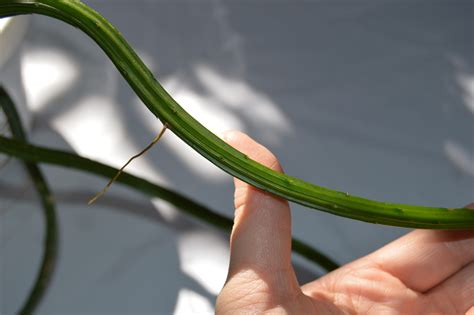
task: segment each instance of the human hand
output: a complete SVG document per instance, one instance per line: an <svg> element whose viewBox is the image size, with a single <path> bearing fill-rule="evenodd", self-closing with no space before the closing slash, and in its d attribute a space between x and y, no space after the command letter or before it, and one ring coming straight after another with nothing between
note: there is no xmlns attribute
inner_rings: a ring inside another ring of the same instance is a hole
<svg viewBox="0 0 474 315"><path fill-rule="evenodd" d="M365 257L361 258L301 287L298 283L291 262L291 217L288 203L284 200L257 189L235 178L235 216L231 239L231 257L227 281L216 301L216 314L351 314L463 314L474 315L474 231L450 231L416 230ZM282 171L277 159L271 152L241 132L226 132L223 137L228 143L258 162L277 171ZM474 209L474 203L469 206Z"/></svg>

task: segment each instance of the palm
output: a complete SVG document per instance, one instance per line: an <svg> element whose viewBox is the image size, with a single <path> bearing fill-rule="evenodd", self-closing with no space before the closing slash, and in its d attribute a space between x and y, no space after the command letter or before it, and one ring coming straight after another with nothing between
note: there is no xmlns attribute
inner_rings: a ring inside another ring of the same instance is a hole
<svg viewBox="0 0 474 315"><path fill-rule="evenodd" d="M287 314L441 314L474 314L474 232L415 231L372 254L345 266L319 279L300 287L285 284L295 283L293 270L265 270L257 268L249 269L239 273L228 282L223 292L224 295L235 297L234 303L226 303L230 312L221 313L259 313L263 312ZM275 275L285 283L275 283Z"/></svg>
<svg viewBox="0 0 474 315"><path fill-rule="evenodd" d="M474 304L474 232L415 231L370 255L343 267L332 273L301 288L309 296L314 297L323 296L336 305L343 311L359 314L465 314Z"/></svg>
<svg viewBox="0 0 474 315"><path fill-rule="evenodd" d="M441 231L419 230L410 233L375 252L342 267L321 278L300 287L296 279L291 262L291 217L288 203L236 180L235 202L236 214L231 239L231 259L227 281L216 303L216 314L258 314L262 313L291 314L463 314L474 315L474 231ZM245 135L235 132L226 138L228 142L255 160L276 170L281 171L278 161L269 151Z"/></svg>
<svg viewBox="0 0 474 315"><path fill-rule="evenodd" d="M368 266L355 269L348 269L343 271L334 279L321 279L320 283L315 282L311 284L311 288L308 289L307 294L317 296L320 294L326 295L342 311L358 314L422 314L422 310L426 310L428 306L427 301L422 294L411 289L405 285L397 278L384 271L379 268L372 266ZM447 313L440 310L437 311L441 313Z"/></svg>

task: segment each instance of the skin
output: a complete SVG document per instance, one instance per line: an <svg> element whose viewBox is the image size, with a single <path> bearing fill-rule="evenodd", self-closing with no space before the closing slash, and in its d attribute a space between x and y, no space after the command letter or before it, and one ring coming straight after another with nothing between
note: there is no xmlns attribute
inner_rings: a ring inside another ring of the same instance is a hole
<svg viewBox="0 0 474 315"><path fill-rule="evenodd" d="M354 261L310 283L299 286L291 262L291 215L288 203L284 200L259 190L235 178L235 219L230 241L231 255L228 277L216 303L216 314L378 314L465 314L474 315L474 231L450 231L416 230L364 257ZM258 162L282 173L280 163L271 152L244 134L235 130L221 135L225 141ZM473 203L468 208L474 209Z"/></svg>

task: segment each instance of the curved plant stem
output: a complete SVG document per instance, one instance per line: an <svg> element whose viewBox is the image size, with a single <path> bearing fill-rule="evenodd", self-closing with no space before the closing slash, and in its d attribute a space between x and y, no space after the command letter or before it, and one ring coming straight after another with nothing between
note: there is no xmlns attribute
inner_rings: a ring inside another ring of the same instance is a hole
<svg viewBox="0 0 474 315"><path fill-rule="evenodd" d="M28 297L17 314L24 315L32 314L46 292L52 277L57 260L58 244L58 231L56 214L53 196L41 171L37 165L33 162L25 161L24 164L29 175L41 200L45 222L45 226L44 249L41 264L37 274L35 282L29 293ZM26 141L26 135L23 129L20 118L13 103L1 86L0 88L0 105L5 113L12 133L13 137L21 141Z"/></svg>
<svg viewBox="0 0 474 315"><path fill-rule="evenodd" d="M405 227L441 229L474 229L474 211L464 208L449 209L445 208L416 206L378 202L317 186L293 177L273 171L250 159L224 142L204 127L184 110L163 88L117 30L102 16L78 0L0 0L0 17L34 13L46 15L63 21L80 29L88 35L100 46L150 111L169 127L174 133L205 158L228 173L256 187L297 203L337 215L368 222Z"/></svg>
<svg viewBox="0 0 474 315"><path fill-rule="evenodd" d="M118 169L112 167L68 152L40 147L29 144L19 141L0 136L0 152L31 162L40 162L74 169L109 178L118 172ZM156 197L166 201L173 205L183 212L224 231L230 232L232 228L233 220L202 205L183 195L155 184L136 176L124 172L115 181L150 196ZM324 268L328 272L338 268L338 264L328 257L312 247L300 240L293 238L292 243L292 247L293 251Z"/></svg>

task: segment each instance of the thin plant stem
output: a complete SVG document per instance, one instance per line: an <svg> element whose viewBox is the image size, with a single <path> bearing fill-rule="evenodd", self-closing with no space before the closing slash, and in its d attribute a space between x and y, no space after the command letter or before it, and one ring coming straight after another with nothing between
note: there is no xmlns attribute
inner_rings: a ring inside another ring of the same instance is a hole
<svg viewBox="0 0 474 315"><path fill-rule="evenodd" d="M33 145L16 140L0 136L0 152L28 161L35 162L39 162L87 172L92 174L109 178L118 172L118 169L90 159L84 158L72 153ZM115 181L121 184L150 196L159 198L171 204L184 213L224 231L230 233L233 224L233 220L181 194L168 189L123 171L122 175ZM339 267L337 263L327 256L300 240L293 238L293 251L312 262L320 266L327 271L331 271Z"/></svg>
<svg viewBox="0 0 474 315"><path fill-rule="evenodd" d="M43 243L44 249L40 267L37 273L35 281L33 286L30 290L27 298L18 312L21 315L28 315L33 313L43 298L50 284L53 275L57 260L58 248L58 229L57 218L55 209L54 198L49 188L45 178L36 163L31 161L24 161L25 167L41 201L45 223L45 235ZM19 116L13 102L2 87L0 85L0 106L6 114L9 126L13 137L24 142L28 140L25 133Z"/></svg>

